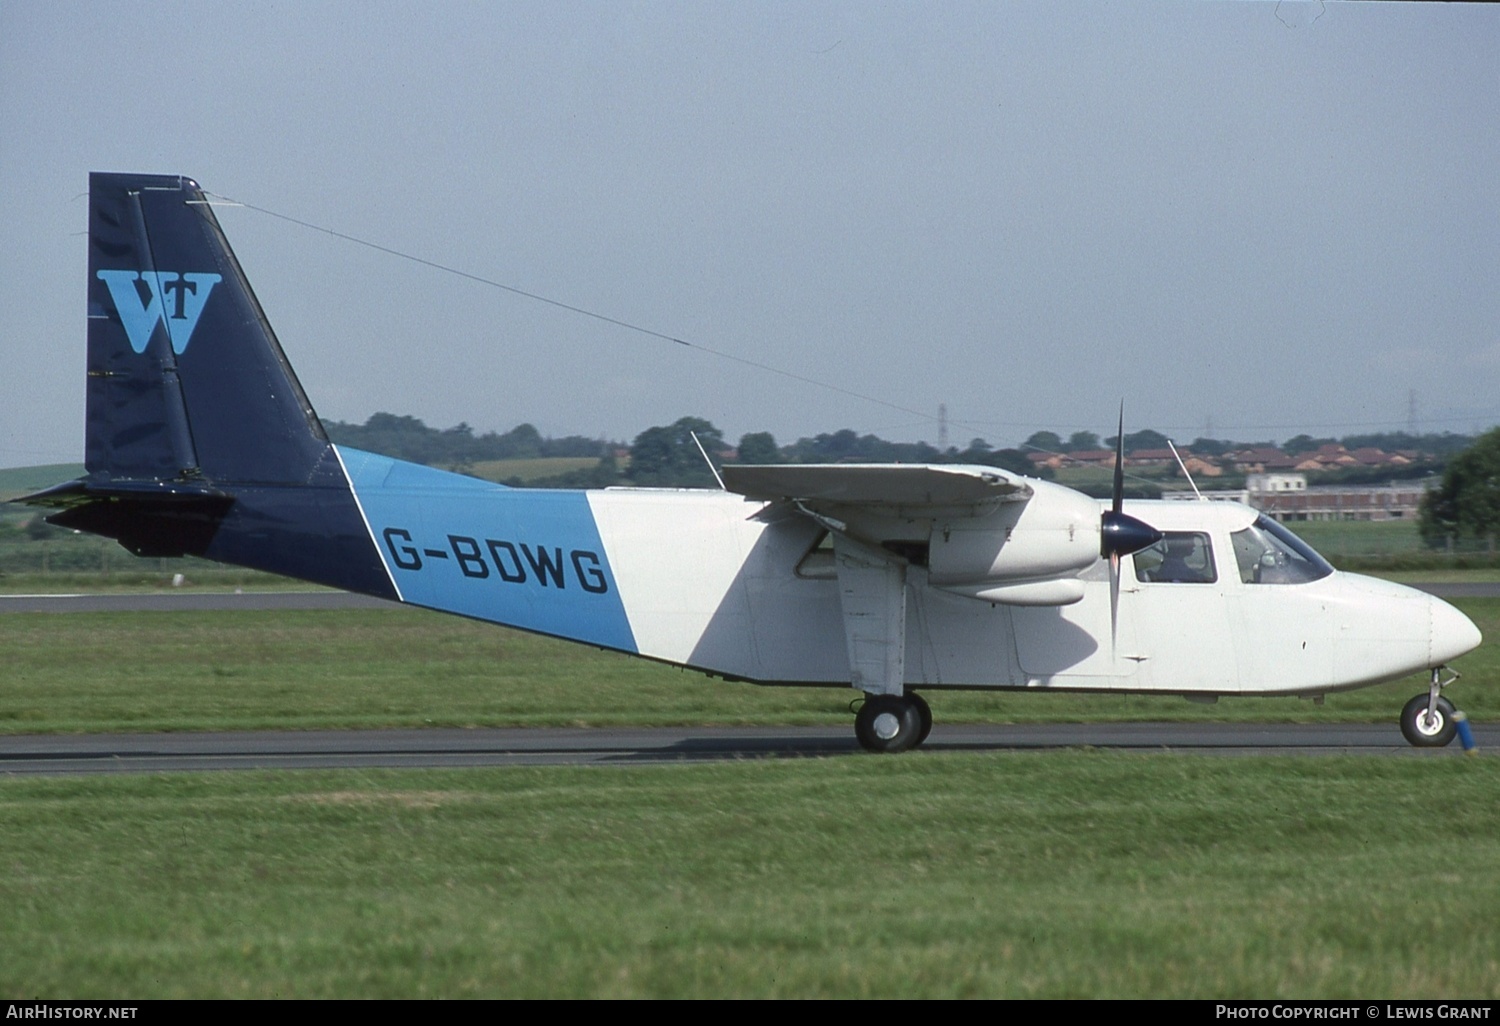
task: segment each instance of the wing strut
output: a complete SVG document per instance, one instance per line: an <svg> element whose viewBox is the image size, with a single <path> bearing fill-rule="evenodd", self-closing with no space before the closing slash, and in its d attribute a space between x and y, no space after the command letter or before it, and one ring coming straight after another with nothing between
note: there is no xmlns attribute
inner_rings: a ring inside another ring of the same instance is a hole
<svg viewBox="0 0 1500 1026"><path fill-rule="evenodd" d="M841 609L852 686L871 695L902 695L904 691L906 620L906 566L903 560L860 543L841 533L833 533L833 540Z"/></svg>

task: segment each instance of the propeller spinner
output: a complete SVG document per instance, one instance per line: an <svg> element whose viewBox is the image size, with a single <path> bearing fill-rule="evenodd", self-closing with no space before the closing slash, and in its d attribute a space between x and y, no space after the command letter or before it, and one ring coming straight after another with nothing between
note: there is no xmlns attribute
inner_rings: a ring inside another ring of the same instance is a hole
<svg viewBox="0 0 1500 1026"><path fill-rule="evenodd" d="M1162 538L1161 532L1140 520L1120 511L1118 499L1115 506L1101 514L1101 556L1107 559L1117 559L1121 556L1132 554L1154 544Z"/></svg>

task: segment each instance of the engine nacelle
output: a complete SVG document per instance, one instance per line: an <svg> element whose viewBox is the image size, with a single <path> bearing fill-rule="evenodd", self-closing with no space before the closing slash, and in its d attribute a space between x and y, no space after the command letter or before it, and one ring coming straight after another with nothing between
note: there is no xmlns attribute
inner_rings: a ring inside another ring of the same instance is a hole
<svg viewBox="0 0 1500 1026"><path fill-rule="evenodd" d="M1023 606L1058 606L1071 604L1081 600L1085 589L1084 582L1076 575L1042 580L950 585L940 586L941 590L982 601L999 604Z"/></svg>
<svg viewBox="0 0 1500 1026"><path fill-rule="evenodd" d="M1067 604L1074 589L1051 590L1038 586L1057 578L1072 577L1100 558L1100 504L1076 491L1041 481L1029 481L1035 493L1024 503L1005 504L988 516L937 520L933 525L929 551L929 578L932 585L990 601L1006 601L999 596L1005 589L981 595L987 588L953 587L980 585L1028 585L1011 589L1021 604ZM1055 592L1058 601L1036 601ZM1034 595L1031 602L1021 598Z"/></svg>

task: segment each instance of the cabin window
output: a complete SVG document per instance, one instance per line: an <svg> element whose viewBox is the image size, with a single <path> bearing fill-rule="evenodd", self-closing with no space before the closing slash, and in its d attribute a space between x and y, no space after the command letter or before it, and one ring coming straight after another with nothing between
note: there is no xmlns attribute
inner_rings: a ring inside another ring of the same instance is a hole
<svg viewBox="0 0 1500 1026"><path fill-rule="evenodd" d="M1209 535L1201 532L1165 532L1161 540L1133 555L1137 581L1160 583L1216 583L1217 577Z"/></svg>
<svg viewBox="0 0 1500 1026"><path fill-rule="evenodd" d="M1250 527L1230 535L1242 582L1249 584L1296 584L1319 579L1333 573L1333 567L1302 540L1276 521L1262 515Z"/></svg>

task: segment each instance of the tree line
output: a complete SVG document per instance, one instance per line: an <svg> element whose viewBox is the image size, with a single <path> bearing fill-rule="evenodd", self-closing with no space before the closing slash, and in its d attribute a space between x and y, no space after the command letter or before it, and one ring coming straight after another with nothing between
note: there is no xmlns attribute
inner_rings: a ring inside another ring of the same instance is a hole
<svg viewBox="0 0 1500 1026"><path fill-rule="evenodd" d="M995 448L978 436L963 447L951 446L943 450L925 442L895 442L847 429L805 437L781 446L770 432L746 433L734 445L708 420L691 416L641 432L632 443L579 436L547 438L528 422L503 433L476 434L466 422L447 429L433 429L416 417L378 412L361 425L336 421L324 422L330 438L337 443L419 463L465 470L480 462L555 457L586 457L601 461L598 469L561 475L545 483L560 486L600 486L617 483L659 486L714 485L713 479L692 439L692 433L717 460L730 451L739 463L823 463L858 462L966 463L996 466L1019 473L1048 476L1048 471L1031 466L1029 452L1075 452L1115 448L1116 438L1078 430L1066 438L1052 431L1036 431L1017 448ZM1322 438L1300 434L1279 445L1269 442L1243 442L1199 437L1182 447L1202 456L1221 456L1226 452L1251 447L1274 448L1292 456L1329 444L1342 444L1346 449L1377 448L1386 451L1415 451L1443 459L1468 449L1475 439L1452 433L1417 435L1403 431ZM1125 434L1125 451L1167 448L1168 437L1152 428ZM1391 477L1390 468L1381 468L1372 479ZM628 462L615 459L628 452Z"/></svg>
<svg viewBox="0 0 1500 1026"><path fill-rule="evenodd" d="M465 421L449 429L433 429L416 417L377 412L362 425L336 421L324 421L324 427L331 440L336 443L408 461L437 466L460 467L483 461L553 457L599 457L612 450L612 443L578 436L545 439L532 424L522 424L502 434L491 431L478 436Z"/></svg>
<svg viewBox="0 0 1500 1026"><path fill-rule="evenodd" d="M577 436L546 438L530 423L506 431L477 434L465 422L448 429L433 429L417 418L381 412L360 425L326 420L325 429L334 442L410 461L462 471L484 461L572 457L593 460L586 468L541 479L525 478L528 487L598 488L619 485L716 488L716 482L693 440L694 433L716 463L803 463L882 462L983 464L1033 476L1052 477L1050 470L1032 467L1027 454L1036 449L1057 452L1112 448L1115 440L1077 431L1066 439L1039 431L1017 448L993 448L982 438L943 450L924 442L893 442L846 428L780 445L769 431L746 433L733 446L711 421L691 416L641 432L632 443ZM1477 437L1454 435L1369 434L1328 440L1299 435L1279 447L1290 455L1335 441L1350 449L1414 450L1437 456L1443 462L1441 482L1428 493L1422 509L1421 532L1426 543L1438 549L1451 543L1491 545L1500 533L1500 427ZM0 509L28 516L0 523L0 536L41 541L60 533L32 510L0 505ZM1384 482L1396 475L1390 467L1340 471L1329 477L1341 484ZM1164 435L1148 430L1126 435L1126 450L1164 447ZM1223 442L1220 452L1196 438L1188 448L1207 456L1258 444ZM1148 482L1132 489L1138 498L1158 494ZM501 483L520 485L523 479L515 476ZM1435 469L1429 463L1420 469L1425 475Z"/></svg>
<svg viewBox="0 0 1500 1026"><path fill-rule="evenodd" d="M1035 476L1051 477L1050 470L1031 466L1029 451L1068 452L1113 448L1117 439L1080 431L1065 439L1053 432L1036 432L1019 448L994 448L981 438L942 450L925 442L894 442L848 429L805 437L781 446L770 432L746 433L732 446L720 429L705 419L690 416L642 431L631 443L574 436L545 439L533 425L522 424L506 432L477 434L465 423L446 429L432 429L415 417L376 412L362 425L329 420L324 426L333 442L412 461L463 471L482 461L584 456L599 461L589 468L525 482L532 487L606 487L612 485L679 487L716 487L714 477L698 448L699 444L718 463L806 463L881 462L982 464ZM1335 442L1349 448L1417 451L1446 459L1443 482L1429 494L1423 510L1422 533L1429 544L1440 545L1450 538L1482 540L1500 534L1500 431L1499 427L1478 438L1450 433L1421 435L1398 432L1347 436L1341 439L1299 435L1280 445L1199 438L1186 446L1195 453L1216 456L1235 449L1256 446L1279 448L1289 456ZM1125 435L1126 451L1166 448L1166 436L1149 429ZM1392 476L1388 468L1376 474L1383 479ZM519 477L503 483L520 484Z"/></svg>
<svg viewBox="0 0 1500 1026"><path fill-rule="evenodd" d="M1199 437L1186 444L1178 443L1179 448L1204 456L1218 457L1233 451L1252 448L1276 449L1289 456L1314 451L1325 445L1341 445L1348 450L1377 449L1387 452L1412 451L1439 458L1450 456L1466 449L1475 441L1474 437L1450 432L1419 434L1404 432L1386 432L1350 435L1339 438L1299 434L1279 444L1271 441L1240 441ZM1116 448L1117 435L1102 437L1093 432L1078 431L1065 438L1052 431L1038 431L1029 436L1022 446L1025 450L1055 453L1067 453ZM1139 450L1162 450L1168 447L1169 437L1151 428L1125 434L1126 453Z"/></svg>
<svg viewBox="0 0 1500 1026"><path fill-rule="evenodd" d="M464 471L481 462L552 457L587 457L599 460L597 467L526 481L533 487L603 487L613 484L679 487L714 487L715 481L698 448L698 442L719 463L729 454L736 463L926 462L983 464L1037 476L1023 449L994 449L980 437L963 447L942 451L925 442L895 442L845 429L779 445L770 431L746 433L734 445L711 421L691 416L643 431L631 443L582 437L544 438L532 424L522 424L506 432L477 434L465 422L448 429L431 428L418 418L381 412L371 416L363 425L325 420L324 427L333 442L414 462ZM616 459L619 453L628 453L628 460Z"/></svg>
<svg viewBox="0 0 1500 1026"><path fill-rule="evenodd" d="M1424 542L1435 548L1453 541L1487 541L1493 553L1496 536L1500 534L1500 427L1481 435L1467 448L1448 461L1441 484L1427 493L1422 506L1420 528Z"/></svg>

